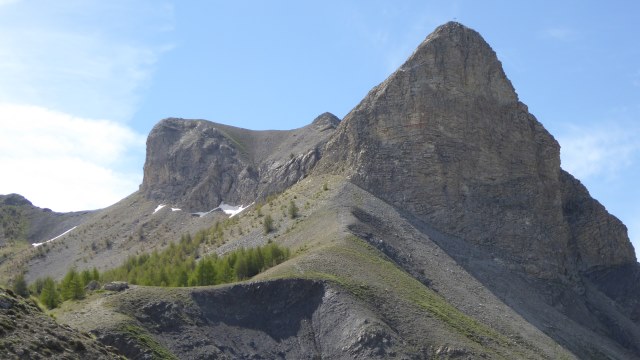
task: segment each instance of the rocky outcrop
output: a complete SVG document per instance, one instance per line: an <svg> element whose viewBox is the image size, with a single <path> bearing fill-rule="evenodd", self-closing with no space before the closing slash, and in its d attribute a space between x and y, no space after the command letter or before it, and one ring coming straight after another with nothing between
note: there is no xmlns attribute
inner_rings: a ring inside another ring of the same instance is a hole
<svg viewBox="0 0 640 360"><path fill-rule="evenodd" d="M144 178L141 189L148 197L163 202L177 203L183 199L185 203L179 203L175 205L200 211L213 209L223 200L225 195L232 193L236 194L235 198L224 199L235 204L242 201L239 188L245 187L254 188L258 181L256 172L246 157L240 151L230 138L208 121L188 121L180 119L165 119L155 126L147 140L147 156L144 168Z"/></svg>
<svg viewBox="0 0 640 360"><path fill-rule="evenodd" d="M636 265L633 246L628 239L626 226L617 218L609 214L601 204L590 196L588 190L576 179L570 174L562 170L560 176L563 200L562 204L564 217L569 227L569 239L570 253L576 263L577 268L582 271L594 271L608 267L629 264Z"/></svg>
<svg viewBox="0 0 640 360"><path fill-rule="evenodd" d="M258 198L274 192L281 191L305 177L321 156L324 145L340 121L333 115L325 112L306 127L289 131L252 131L200 120L166 119L156 125L147 139L147 156L144 168L144 179L140 189L148 198L163 202L168 202L192 211L209 210L219 205L222 201L234 204L249 204Z"/></svg>
<svg viewBox="0 0 640 360"><path fill-rule="evenodd" d="M439 230L483 246L513 264L520 264L527 273L542 277L560 277L577 270L635 262L635 257L624 228L575 183L567 180L560 168L559 145L519 100L495 53L478 33L458 23L450 22L436 29L398 70L369 93L344 119L327 145L325 155L317 168L319 172L345 172L352 182L435 226ZM571 204L589 204L589 209L575 210ZM585 228L581 224L593 224Z"/></svg>
<svg viewBox="0 0 640 360"><path fill-rule="evenodd" d="M115 282L110 282L103 285L103 289L105 290L119 292L123 291L129 288L129 286L127 282L117 281L113 281Z"/></svg>
<svg viewBox="0 0 640 360"><path fill-rule="evenodd" d="M241 284L216 288L194 288L189 295L189 301L146 300L140 304L137 300L122 299L118 306L118 311L132 316L141 327L134 330L139 334L146 333L146 343L161 344L178 358L198 358L271 359L276 358L309 359L321 358L380 359L403 355L404 345L396 332L372 312L341 289L323 282L297 279L283 279L273 281ZM126 333L100 330L95 332L100 340L117 348L122 353L132 358L139 358L153 351L133 339L131 328ZM151 330L148 334L142 328Z"/></svg>
<svg viewBox="0 0 640 360"><path fill-rule="evenodd" d="M0 288L0 354L2 359L45 359L49 358L70 359L125 359L113 348L105 346L94 339L88 334L82 333L67 326L60 325L53 319L41 311L33 301L21 298L9 290Z"/></svg>

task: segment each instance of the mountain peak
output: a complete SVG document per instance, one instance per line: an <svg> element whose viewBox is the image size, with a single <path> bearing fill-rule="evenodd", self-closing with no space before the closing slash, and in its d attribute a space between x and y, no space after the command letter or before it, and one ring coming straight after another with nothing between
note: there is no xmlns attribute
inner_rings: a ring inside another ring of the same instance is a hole
<svg viewBox="0 0 640 360"><path fill-rule="evenodd" d="M4 195L0 195L0 204L2 204L12 206L20 206L24 205L31 206L32 204L30 201L21 195L13 193L12 194Z"/></svg>
<svg viewBox="0 0 640 360"><path fill-rule="evenodd" d="M481 35L474 30L456 21L450 21L446 23L437 27L431 34L438 34L443 32L454 33L460 33L458 34L464 33L471 32L479 36Z"/></svg>
<svg viewBox="0 0 640 360"><path fill-rule="evenodd" d="M491 97L502 104L516 103L518 99L516 92L504 72L495 52L479 33L457 22L449 22L439 27L424 40L409 58L398 70L393 76L409 76L414 83L424 83L428 85L428 89L435 92L442 90L454 95L465 97Z"/></svg>
<svg viewBox="0 0 640 360"><path fill-rule="evenodd" d="M340 123L340 119L338 118L333 114L329 112L326 112L318 116L313 120L312 125L325 128L327 127L334 128Z"/></svg>
<svg viewBox="0 0 640 360"><path fill-rule="evenodd" d="M518 99L516 92L504 72L496 54L477 32L453 21L439 27L425 39L405 63L385 81L373 89L344 119L327 145L325 155L318 167L319 171L346 172L352 182L443 232L466 240L525 268L528 273L542 277L558 277L563 273L636 261L623 225L574 184L569 175L561 171L558 143ZM602 237L580 230L581 223L606 223ZM571 212L574 202L595 209L591 214Z"/></svg>

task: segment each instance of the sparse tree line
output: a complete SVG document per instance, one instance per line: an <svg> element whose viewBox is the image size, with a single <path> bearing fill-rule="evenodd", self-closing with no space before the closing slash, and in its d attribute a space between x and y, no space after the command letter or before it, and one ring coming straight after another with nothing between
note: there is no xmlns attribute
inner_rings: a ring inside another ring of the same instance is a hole
<svg viewBox="0 0 640 360"><path fill-rule="evenodd" d="M164 250L136 256L130 256L119 267L100 273L97 269L78 271L74 268L70 269L61 281L57 282L50 277L39 278L28 286L22 275L14 279L13 286L14 292L25 297L32 295L38 298L43 305L50 309L57 307L62 301L81 299L85 297L85 289L91 281L103 282L124 281L136 285L181 287L188 286L199 286L221 284L248 279L265 270L287 260L290 255L289 249L270 243L260 247L246 249L241 248L219 257L215 254L200 257L199 253L200 245L205 242L209 231L205 230L199 232L193 237L189 234L183 235L178 243L172 243ZM217 231L214 226L210 232Z"/></svg>
<svg viewBox="0 0 640 360"><path fill-rule="evenodd" d="M79 272L75 268L71 268L60 282L56 282L52 277L38 278L28 287L23 275L17 276L13 282L13 288L14 292L21 296L26 297L33 295L47 308L52 309L56 307L65 300L76 300L84 298L85 294L85 287L92 281L99 281L101 275L96 268Z"/></svg>
<svg viewBox="0 0 640 360"><path fill-rule="evenodd" d="M182 237L179 244L170 244L168 248L161 252L154 251L150 254L129 257L120 267L108 271L103 274L103 281L126 281L132 284L155 286L169 286L178 287L211 285L227 283L247 279L288 259L290 251L273 243L260 247L246 249L241 248L219 257L215 254L205 256L196 260L198 246L191 236L187 235Z"/></svg>

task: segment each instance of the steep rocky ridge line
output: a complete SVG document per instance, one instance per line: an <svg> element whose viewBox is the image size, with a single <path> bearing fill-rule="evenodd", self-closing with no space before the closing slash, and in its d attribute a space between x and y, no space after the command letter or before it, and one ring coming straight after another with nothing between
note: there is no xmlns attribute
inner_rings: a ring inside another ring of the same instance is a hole
<svg viewBox="0 0 640 360"><path fill-rule="evenodd" d="M168 202L192 211L207 211L217 206L223 201L234 204L249 204L258 198L283 190L306 176L320 158L325 144L339 122L338 118L328 112L316 118L311 124L299 129L287 131L252 131L202 120L165 119L155 126L147 139L147 156L144 168L144 179L140 189L147 198L163 202Z"/></svg>
<svg viewBox="0 0 640 360"><path fill-rule="evenodd" d="M214 218L190 216L187 212L153 211L160 202L190 210L205 210L222 202L246 203L269 192L286 190L257 212L255 208L239 215L223 246L209 252L275 241L290 248L296 256L247 283L215 288L179 289L136 287L119 294L99 294L77 305L84 308L58 317L85 330L95 330L102 340L133 356L150 352L131 343L136 338L150 339L182 358L207 354L232 357L300 357L310 354L339 358L403 357L412 358L571 358L565 348L580 358L640 359L639 299L640 271L623 225L603 208L577 180L560 168L558 144L522 105L494 53L476 32L454 22L436 29L400 70L376 88L340 123L328 114L302 130L256 132L198 120L167 119L159 123L151 137L142 190L104 211L59 243L39 262L31 263L34 274L48 273L75 260L80 267L111 267L135 251L147 252L179 237L177 231L210 226ZM91 249L99 235L111 243L83 261L84 249ZM277 229L266 235L261 230L261 216L272 214ZM291 220L283 210L291 200L300 205L300 216ZM122 317L128 326L123 338ZM307 162L301 154L313 154Z"/></svg>
<svg viewBox="0 0 640 360"><path fill-rule="evenodd" d="M436 29L398 70L374 89L345 117L326 147L325 155L316 168L318 172L344 173L356 184L396 206L407 210L444 232L480 245L512 264L520 264L524 272L545 278L573 278L578 271L634 263L636 259L624 225L593 199L579 182L561 170L558 144L520 101L505 74L495 53L478 33L458 23L450 22Z"/></svg>
<svg viewBox="0 0 640 360"><path fill-rule="evenodd" d="M579 286L568 286L562 282L528 276L473 243L444 234L407 212L395 209L372 196L363 195L364 202L351 210L355 218L348 229L382 251L418 280L435 290L462 311L487 323L506 334L518 334L522 329L516 319L520 316L572 351L580 358L596 358L603 353L615 354L614 358L633 358L640 350L634 342L640 335L640 331L627 311L622 309L623 302L614 303L610 300L618 297L627 301L638 298L621 294L621 286L633 289L628 281L622 282L627 276L621 274L622 270L600 276L599 283L605 283L612 289L608 292L591 285L589 280L582 280ZM383 220L375 214L385 214ZM618 279L612 281L617 274Z"/></svg>
<svg viewBox="0 0 640 360"><path fill-rule="evenodd" d="M25 240L31 243L37 243L51 239L80 224L86 220L95 211L84 211L64 213L55 212L50 209L43 209L33 205L30 201L18 194L11 194L7 195L0 195L0 247L10 240Z"/></svg>

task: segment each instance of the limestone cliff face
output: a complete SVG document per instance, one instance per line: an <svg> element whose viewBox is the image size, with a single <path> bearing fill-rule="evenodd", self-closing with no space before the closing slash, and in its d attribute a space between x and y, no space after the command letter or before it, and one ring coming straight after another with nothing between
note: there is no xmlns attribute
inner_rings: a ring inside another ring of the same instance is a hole
<svg viewBox="0 0 640 360"><path fill-rule="evenodd" d="M222 202L247 205L261 196L283 190L306 176L320 158L323 147L329 137L334 131L339 121L333 114L325 113L318 117L309 126L289 131L251 131L202 120L166 119L158 123L151 132L147 140L147 153L141 190L148 198L194 211L205 211L216 207Z"/></svg>
<svg viewBox="0 0 640 360"><path fill-rule="evenodd" d="M344 119L327 145L325 155L318 166L318 171L340 172L344 167L352 182L428 222L442 231L456 235L494 251L497 257L522 265L527 272L542 277L557 277L576 270L634 262L635 256L623 225L589 196L586 190L560 168L559 145L519 100L495 53L477 32L452 21L436 29L398 70L369 93Z"/></svg>
<svg viewBox="0 0 640 360"><path fill-rule="evenodd" d="M617 218L609 214L601 204L590 196L587 190L580 182L567 172L561 170L561 183L563 198L563 214L570 230L570 252L580 270L599 270L604 267L609 267L613 265L620 265L631 264L635 262L634 249L628 238L626 226Z"/></svg>

